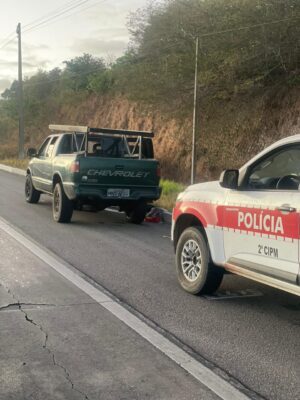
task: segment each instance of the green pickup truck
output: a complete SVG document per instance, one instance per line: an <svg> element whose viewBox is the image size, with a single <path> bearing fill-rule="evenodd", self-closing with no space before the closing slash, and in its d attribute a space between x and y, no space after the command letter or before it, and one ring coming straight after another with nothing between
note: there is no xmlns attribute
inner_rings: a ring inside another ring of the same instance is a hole
<svg viewBox="0 0 300 400"><path fill-rule="evenodd" d="M160 176L160 167L158 161L154 159L152 139L154 135L150 132L131 131L63 125L50 125L51 134L43 143L38 151L32 148L28 149L27 155L31 158L27 170L25 188L25 195L27 203L38 203L41 194L45 193L53 196L53 217L55 221L63 223L70 222L74 210L92 209L100 211L110 206L117 206L121 212L125 212L129 221L133 223L140 224L144 219L151 202L160 198L161 190L159 186Z"/></svg>

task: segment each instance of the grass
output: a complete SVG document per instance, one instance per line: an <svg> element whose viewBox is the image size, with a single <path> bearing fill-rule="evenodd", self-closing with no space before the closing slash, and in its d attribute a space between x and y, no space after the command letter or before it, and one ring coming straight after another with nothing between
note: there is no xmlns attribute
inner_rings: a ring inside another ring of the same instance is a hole
<svg viewBox="0 0 300 400"><path fill-rule="evenodd" d="M22 160L11 158L8 158L4 159L0 159L0 163L3 164L13 167L23 169L25 170L28 165L29 160L27 159Z"/></svg>
<svg viewBox="0 0 300 400"><path fill-rule="evenodd" d="M165 209L172 211L178 194L184 190L185 186L181 184L174 181L162 179L160 185L162 188L162 194L160 199L156 203L156 205ZM13 167L23 169L25 170L28 164L28 159L20 160L12 158L8 158L4 159L0 159L0 163Z"/></svg>
<svg viewBox="0 0 300 400"><path fill-rule="evenodd" d="M185 186L181 184L174 181L166 180L162 179L160 183L160 185L162 188L162 194L160 199L156 202L157 206L164 208L170 211L173 209L177 196L177 195L185 189Z"/></svg>

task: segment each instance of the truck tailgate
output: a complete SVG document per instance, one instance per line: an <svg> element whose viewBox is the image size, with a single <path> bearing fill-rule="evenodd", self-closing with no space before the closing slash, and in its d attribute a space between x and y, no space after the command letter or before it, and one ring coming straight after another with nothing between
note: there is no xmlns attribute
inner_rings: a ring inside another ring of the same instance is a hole
<svg viewBox="0 0 300 400"><path fill-rule="evenodd" d="M139 186L143 187L152 186L158 186L159 182L159 163L155 160L145 160L117 158L105 158L88 156L88 157L79 158L80 168L79 180L81 185L85 183L89 185L94 184L109 187L124 187Z"/></svg>

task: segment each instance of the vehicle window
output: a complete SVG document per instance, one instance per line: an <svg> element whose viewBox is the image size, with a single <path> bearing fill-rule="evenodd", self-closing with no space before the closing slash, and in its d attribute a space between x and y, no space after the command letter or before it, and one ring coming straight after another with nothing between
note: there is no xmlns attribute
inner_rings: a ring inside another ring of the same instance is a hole
<svg viewBox="0 0 300 400"><path fill-rule="evenodd" d="M46 157L52 157L53 149L54 151L55 143L57 142L58 136L54 136L56 137L53 137L47 149L46 153Z"/></svg>
<svg viewBox="0 0 300 400"><path fill-rule="evenodd" d="M59 146L59 148L57 154L70 154L73 152L72 149L72 136L70 135L65 135L62 140Z"/></svg>
<svg viewBox="0 0 300 400"><path fill-rule="evenodd" d="M72 153L80 151L80 149L84 148L84 142L83 144L84 139L84 135L77 134L74 138L74 135L66 134L63 138L59 146L59 148L57 152L57 155L62 154L72 154Z"/></svg>
<svg viewBox="0 0 300 400"><path fill-rule="evenodd" d="M254 167L250 174L248 181L248 188L257 190L272 189L298 190L300 182L300 147L293 147L281 151L266 158Z"/></svg>
<svg viewBox="0 0 300 400"><path fill-rule="evenodd" d="M45 157L46 151L49 143L51 139L51 137L47 138L40 148L38 153L39 157Z"/></svg>
<svg viewBox="0 0 300 400"><path fill-rule="evenodd" d="M103 137L101 141L101 145L103 154L106 157L124 157L125 149L124 143L122 139L122 138Z"/></svg>
<svg viewBox="0 0 300 400"><path fill-rule="evenodd" d="M88 153L89 155L106 157L121 158L125 156L126 151L123 139L119 137L114 138L102 136L97 138L93 138L88 141Z"/></svg>
<svg viewBox="0 0 300 400"><path fill-rule="evenodd" d="M139 158L140 154L140 139L137 137L117 137L101 135L102 136L93 136L89 135L88 141L87 152L89 156L107 157L118 158ZM152 140L148 138L144 138L142 141L141 157L147 159L154 159L153 145Z"/></svg>

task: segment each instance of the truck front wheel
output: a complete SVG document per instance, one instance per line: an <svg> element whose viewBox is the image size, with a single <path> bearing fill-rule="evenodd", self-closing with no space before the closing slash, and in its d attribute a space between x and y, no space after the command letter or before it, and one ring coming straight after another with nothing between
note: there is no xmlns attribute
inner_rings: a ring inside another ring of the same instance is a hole
<svg viewBox="0 0 300 400"><path fill-rule="evenodd" d="M126 212L128 221L135 224L141 224L144 220L146 216L148 209L146 203L142 202L138 203L134 206L134 207L127 211Z"/></svg>
<svg viewBox="0 0 300 400"><path fill-rule="evenodd" d="M41 193L34 188L31 175L29 174L26 175L25 188L25 198L28 203L35 204L39 201Z"/></svg>
<svg viewBox="0 0 300 400"><path fill-rule="evenodd" d="M60 182L55 185L53 195L53 217L56 222L63 223L67 223L71 220L73 212L73 205L72 201L69 200L64 191L63 186L61 182Z"/></svg>
<svg viewBox="0 0 300 400"><path fill-rule="evenodd" d="M184 230L178 241L176 249L176 269L178 280L183 289L192 294L210 294L216 291L219 287L222 281L224 270L215 266L210 259L210 254L206 238L199 228L195 227L191 227Z"/></svg>

